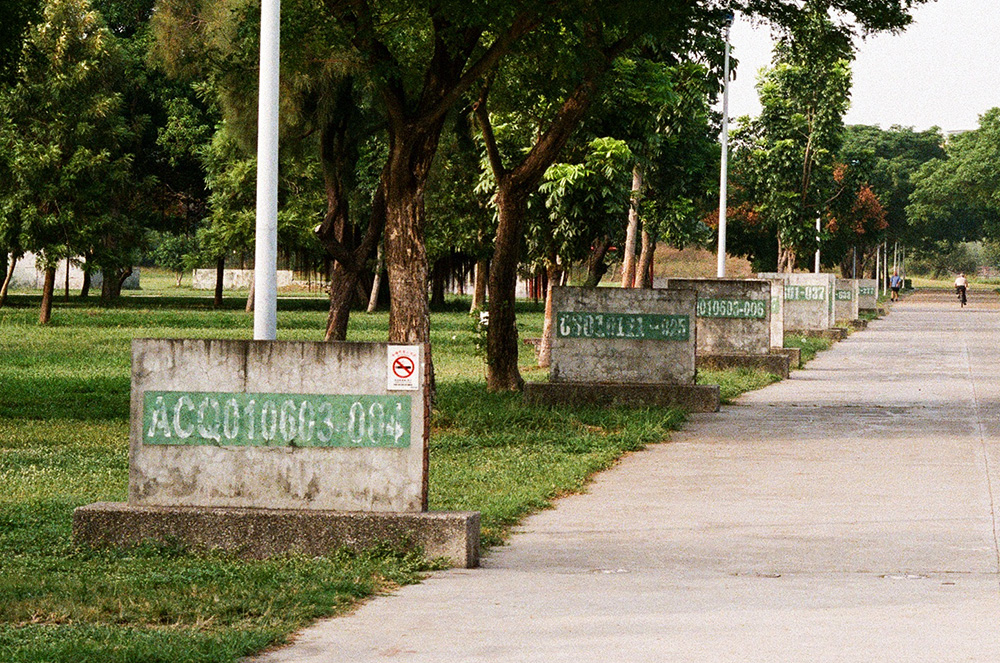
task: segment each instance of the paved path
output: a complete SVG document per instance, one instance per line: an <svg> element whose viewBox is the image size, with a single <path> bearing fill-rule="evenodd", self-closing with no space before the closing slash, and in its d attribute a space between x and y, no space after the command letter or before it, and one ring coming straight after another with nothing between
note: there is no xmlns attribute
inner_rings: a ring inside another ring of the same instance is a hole
<svg viewBox="0 0 1000 663"><path fill-rule="evenodd" d="M729 662L1000 662L1000 567L996 515L1000 477L1000 300L977 291L964 311L950 294L919 293L896 305L893 314L835 346L789 380L744 397L718 414L697 416L674 441L630 456L614 469L599 476L587 494L563 499L556 508L528 519L509 546L491 552L479 570L453 570L367 604L350 617L325 621L301 633L294 645L258 659L263 663L375 662Z"/></svg>

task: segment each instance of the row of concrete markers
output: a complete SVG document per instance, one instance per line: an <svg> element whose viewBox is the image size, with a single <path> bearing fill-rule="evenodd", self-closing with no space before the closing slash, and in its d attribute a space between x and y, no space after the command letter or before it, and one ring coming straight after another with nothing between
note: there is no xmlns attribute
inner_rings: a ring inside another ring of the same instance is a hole
<svg viewBox="0 0 1000 663"><path fill-rule="evenodd" d="M798 350L783 348L785 332L841 338L848 332L837 324L861 328L860 312L877 308L877 281L860 279L839 279L830 274L793 274L765 273L754 279L667 279L666 289L640 290L558 288L553 291L554 331L552 339L550 380L545 383L529 383L525 391L527 402L549 404L591 404L678 405L696 413L719 410L719 388L695 385L697 369L757 368L788 378L790 368L799 366Z"/></svg>
<svg viewBox="0 0 1000 663"><path fill-rule="evenodd" d="M478 566L480 526L478 512L427 512L429 412L428 347L366 343L319 343L264 341L136 339L133 343L128 502L91 504L74 511L74 537L95 546L128 546L147 540L178 540L194 546L226 548L255 558L293 550L316 555L343 546L361 547L383 540L421 546L428 555L449 558L456 567ZM810 333L835 333L837 320L857 325L859 311L876 308L876 281L836 279L833 275L761 274L757 280L671 279L662 290L557 288L552 295L555 314L550 381L529 384L524 395L532 403L656 405L683 407L690 411L713 412L719 409L719 387L694 384L698 368L757 367L786 377L799 358L782 347L786 329Z"/></svg>

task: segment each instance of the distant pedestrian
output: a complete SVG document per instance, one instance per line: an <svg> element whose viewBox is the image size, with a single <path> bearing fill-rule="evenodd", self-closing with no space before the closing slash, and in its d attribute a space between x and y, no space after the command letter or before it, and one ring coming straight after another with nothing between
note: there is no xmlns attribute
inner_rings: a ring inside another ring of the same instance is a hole
<svg viewBox="0 0 1000 663"><path fill-rule="evenodd" d="M903 279L899 276L898 272L895 271L890 279L891 301L897 301L898 299L899 292L903 284Z"/></svg>
<svg viewBox="0 0 1000 663"><path fill-rule="evenodd" d="M960 273L955 282L956 293L963 307L967 304L967 294L968 282L964 274L965 273Z"/></svg>

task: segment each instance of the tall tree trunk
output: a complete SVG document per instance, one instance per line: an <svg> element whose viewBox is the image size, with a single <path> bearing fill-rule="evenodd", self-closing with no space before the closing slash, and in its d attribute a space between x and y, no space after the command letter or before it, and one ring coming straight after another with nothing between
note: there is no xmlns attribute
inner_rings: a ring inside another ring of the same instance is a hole
<svg viewBox="0 0 1000 663"><path fill-rule="evenodd" d="M330 282L330 305L325 336L326 341L345 341L354 293L360 291L361 296L368 296L361 287L360 280L365 264L378 244L385 226L386 203L381 183L375 193L372 205L372 214L364 234L358 242L355 233L348 232L346 200L339 193L332 195L328 188L328 212L318 233L319 238L334 259ZM377 272L373 291L376 302L379 285ZM423 297L426 304L426 291Z"/></svg>
<svg viewBox="0 0 1000 663"><path fill-rule="evenodd" d="M537 188L546 169L552 165L589 108L597 88L596 77L582 82L564 102L548 129L539 136L531 150L514 169L505 168L495 137L486 106L488 89L484 89L475 107L492 170L498 184L495 199L498 221L489 281L489 302L490 322L487 332L487 386L490 391L522 390L524 382L518 368L518 340L515 311L517 268L528 198ZM601 67L594 67L595 74Z"/></svg>
<svg viewBox="0 0 1000 663"><path fill-rule="evenodd" d="M255 285L256 281L255 277L251 280L248 295L246 300L245 309L245 313L250 313L254 312L255 306Z"/></svg>
<svg viewBox="0 0 1000 663"><path fill-rule="evenodd" d="M216 308L220 308L223 303L223 293L225 266L225 257L221 257L217 259L216 268L216 277L213 306Z"/></svg>
<svg viewBox="0 0 1000 663"><path fill-rule="evenodd" d="M520 195L501 185L496 196L498 223L494 255L490 265L489 280L489 324L487 332L487 386L490 391L521 391L525 382L518 369L518 355L519 351L515 312L517 269L519 261L519 250L524 218L527 212L527 195Z"/></svg>
<svg viewBox="0 0 1000 663"><path fill-rule="evenodd" d="M488 261L482 258L476 261L474 272L474 288L470 312L474 312L482 309L486 306L488 271Z"/></svg>
<svg viewBox="0 0 1000 663"><path fill-rule="evenodd" d="M50 322L52 309L54 290L56 268L53 266L47 266L45 272L41 305L39 320L39 324L47 324Z"/></svg>
<svg viewBox="0 0 1000 663"><path fill-rule="evenodd" d="M125 270L109 270L105 269L103 275L101 298L102 303L112 303L120 298L122 288L126 279L132 274L132 268Z"/></svg>
<svg viewBox="0 0 1000 663"><path fill-rule="evenodd" d="M358 150L357 143L359 131L352 128L359 115L353 98L353 80L345 78L337 91L337 107L329 122L324 125L321 136L321 157L327 206L326 213L317 233L318 238L333 259L330 275L330 302L325 337L326 341L345 341L354 293L360 290L362 298L368 296L360 285L361 275L371 254L379 244L385 225L385 196L384 181L380 181L373 198L371 216L363 235L350 222L348 188L353 180ZM375 290L377 299L378 269ZM384 178L388 165L382 170Z"/></svg>
<svg viewBox="0 0 1000 663"><path fill-rule="evenodd" d="M66 261L64 285L64 301L68 303L70 299L70 258L67 256Z"/></svg>
<svg viewBox="0 0 1000 663"><path fill-rule="evenodd" d="M80 294L80 299L86 299L89 295L92 285L92 278L91 274L92 268L92 261L89 253L84 255L84 259L82 267L83 276Z"/></svg>
<svg viewBox="0 0 1000 663"><path fill-rule="evenodd" d="M384 267L384 256L382 246L383 245L379 244L377 251L375 272L368 302L367 312L372 313L376 311L378 305L379 293L381 286L381 278Z"/></svg>
<svg viewBox="0 0 1000 663"><path fill-rule="evenodd" d="M644 228L642 232L641 248L641 252L637 270L637 287L642 288L649 289L653 287L653 262L657 243L655 237Z"/></svg>
<svg viewBox="0 0 1000 663"><path fill-rule="evenodd" d="M331 276L330 304L328 316L326 333L324 339L328 341L346 341L350 311L354 291L354 287L357 282L357 274L348 272L340 263L336 263L333 268Z"/></svg>
<svg viewBox="0 0 1000 663"><path fill-rule="evenodd" d="M431 292L431 298L430 305L432 309L441 310L445 304L445 296L447 279L449 268L446 258L436 261L432 269Z"/></svg>
<svg viewBox="0 0 1000 663"><path fill-rule="evenodd" d="M782 273L790 273L794 272L796 261L796 252L794 247L786 246L779 238L777 268L777 272Z"/></svg>
<svg viewBox="0 0 1000 663"><path fill-rule="evenodd" d="M4 280L2 286L0 286L0 307L6 305L9 289L17 262L19 258L16 254L11 254L7 267Z"/></svg>
<svg viewBox="0 0 1000 663"><path fill-rule="evenodd" d="M631 202L628 214L625 243L623 249L622 288L633 288L636 284L636 248L638 243L639 227L639 196L643 182L642 170L637 163L633 170Z"/></svg>
<svg viewBox="0 0 1000 663"><path fill-rule="evenodd" d="M608 269L605 258L611 246L611 242L610 237L604 236L595 241L588 263L588 274L583 287L594 288L598 287Z"/></svg>
<svg viewBox="0 0 1000 663"><path fill-rule="evenodd" d="M444 122L442 118L423 126L408 122L392 129L390 157L383 175L382 183L385 194L385 253L390 294L389 341L393 343L408 344L430 343L430 313L427 293L428 281L428 262L424 238L425 218L424 196L427 180Z"/></svg>
<svg viewBox="0 0 1000 663"><path fill-rule="evenodd" d="M117 295L120 296L121 292L124 288L126 281L133 275L134 271L134 267L131 266L126 269L121 270L119 273L117 287Z"/></svg>
<svg viewBox="0 0 1000 663"><path fill-rule="evenodd" d="M554 326L552 299L553 289L561 284L563 272L563 268L555 256L550 256L550 260L546 264L547 283L545 305L545 313L543 331L538 351L538 367L547 367L551 366L551 350Z"/></svg>

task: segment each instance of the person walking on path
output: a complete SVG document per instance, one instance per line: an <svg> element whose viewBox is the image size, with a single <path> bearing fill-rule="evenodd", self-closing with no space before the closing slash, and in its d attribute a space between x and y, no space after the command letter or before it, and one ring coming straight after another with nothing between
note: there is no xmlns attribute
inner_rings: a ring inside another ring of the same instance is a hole
<svg viewBox="0 0 1000 663"><path fill-rule="evenodd" d="M895 271L890 279L891 299L892 302L898 301L899 296L899 292L903 284L903 279L899 275L897 271Z"/></svg>
<svg viewBox="0 0 1000 663"><path fill-rule="evenodd" d="M967 304L967 294L968 282L964 274L965 273L960 273L955 282L956 293L961 303L962 308Z"/></svg>

